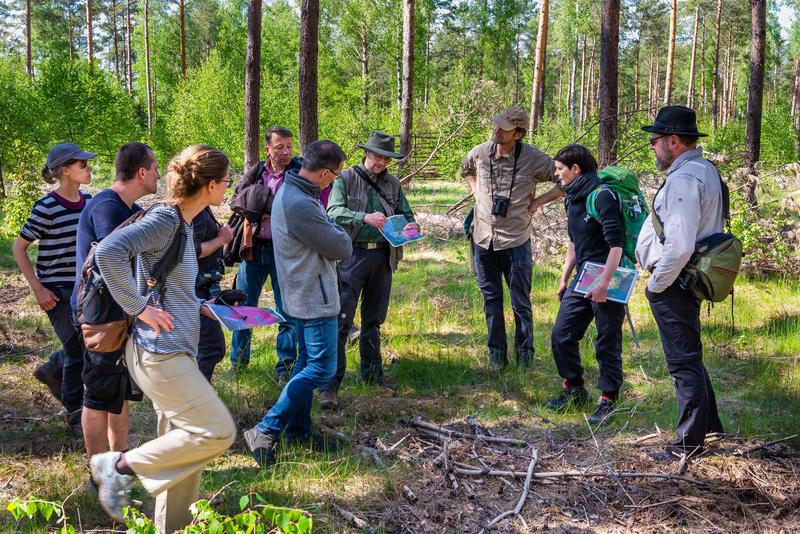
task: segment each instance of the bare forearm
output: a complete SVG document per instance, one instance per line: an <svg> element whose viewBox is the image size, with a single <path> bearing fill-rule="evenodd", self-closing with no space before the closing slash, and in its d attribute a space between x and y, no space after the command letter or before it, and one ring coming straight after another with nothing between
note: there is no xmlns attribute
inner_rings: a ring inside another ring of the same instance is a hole
<svg viewBox="0 0 800 534"><path fill-rule="evenodd" d="M466 175L465 179L469 187L472 194L475 194L477 187L477 183L475 175Z"/></svg>
<svg viewBox="0 0 800 534"><path fill-rule="evenodd" d="M34 289L42 285L41 284L35 273L34 268L27 254L27 250L31 243L29 241L18 238L15 242L12 248L13 254L20 271L23 275L31 288Z"/></svg>
<svg viewBox="0 0 800 534"><path fill-rule="evenodd" d="M606 287L608 287L615 272L620 263L622 255L622 247L615 247L611 248L605 264L605 268L600 282Z"/></svg>
<svg viewBox="0 0 800 534"><path fill-rule="evenodd" d="M212 254L224 245L222 241L218 236L207 241L202 242L200 246L201 250L199 258L204 258Z"/></svg>
<svg viewBox="0 0 800 534"><path fill-rule="evenodd" d="M564 196L563 190L557 186L555 186L545 193L535 198L534 200L539 206L543 206Z"/></svg>
<svg viewBox="0 0 800 534"><path fill-rule="evenodd" d="M568 282L571 275L575 267L576 263L576 259L575 255L574 244L570 241L565 257L563 265L562 270L561 282L566 284Z"/></svg>

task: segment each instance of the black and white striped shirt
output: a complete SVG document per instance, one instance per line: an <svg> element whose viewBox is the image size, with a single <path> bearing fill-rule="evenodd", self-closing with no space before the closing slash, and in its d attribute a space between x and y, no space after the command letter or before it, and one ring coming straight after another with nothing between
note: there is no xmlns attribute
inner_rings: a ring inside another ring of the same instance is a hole
<svg viewBox="0 0 800 534"><path fill-rule="evenodd" d="M128 315L136 316L142 312L148 303L147 290L147 279L151 269L165 253L180 222L175 206L154 206L141 220L111 233L100 242L95 250L95 260L110 292L115 300ZM166 277L162 308L172 315L174 329L169 332L163 331L157 336L151 327L139 320L135 321L132 334L136 342L147 351L158 354L183 353L196 357L200 331L200 307L202 300L196 297L195 286L198 269L191 224L185 224L186 243L182 259ZM135 277L129 260L136 256L136 272Z"/></svg>
<svg viewBox="0 0 800 534"><path fill-rule="evenodd" d="M71 202L54 192L49 193L35 203L29 216L20 232L20 237L30 242L39 241L38 252L36 263L37 277L42 284L71 286L75 283L76 269L76 236L80 214L91 195L81 191L81 201Z"/></svg>

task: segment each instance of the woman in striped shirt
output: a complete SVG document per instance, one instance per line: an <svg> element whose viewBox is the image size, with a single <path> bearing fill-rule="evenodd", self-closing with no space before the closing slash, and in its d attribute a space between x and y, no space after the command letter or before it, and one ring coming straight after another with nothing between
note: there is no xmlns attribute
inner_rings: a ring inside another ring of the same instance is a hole
<svg viewBox="0 0 800 534"><path fill-rule="evenodd" d="M230 413L199 369L196 361L200 330L200 314L214 318L196 295L195 288L198 269L191 220L209 205L219 206L230 183L228 158L220 151L204 145L193 145L170 161L166 177L171 204L152 207L141 220L113 232L101 241L95 251L95 260L112 295L125 312L136 319L125 350L126 363L132 378L151 400L158 415L158 437L127 452L108 452L91 456L92 475L99 487L99 500L106 512L117 521L123 521L123 507L128 506L130 490L136 474L146 490L156 496L155 521L158 532L171 532L181 529L191 521L189 506L198 499L202 467L224 452L235 440L236 428ZM173 239L183 239L182 252L176 265L166 276L162 287L149 288L147 282L150 271L168 250ZM131 267L130 258L136 258L135 273Z"/></svg>
<svg viewBox="0 0 800 534"><path fill-rule="evenodd" d="M55 146L50 152L41 174L46 182L52 184L58 183L58 187L37 201L13 246L13 253L19 268L34 294L41 309L46 313L64 349L64 360L61 389L61 401L67 411L69 422L75 434L80 435L81 408L83 396L83 386L81 375L83 360L83 345L79 331L73 322L70 300L76 275L76 236L79 217L90 195L80 190L80 186L90 184L92 178L88 160L94 158L97 154L84 151L74 144L66 143ZM35 271L27 253L28 248L35 241L39 242Z"/></svg>

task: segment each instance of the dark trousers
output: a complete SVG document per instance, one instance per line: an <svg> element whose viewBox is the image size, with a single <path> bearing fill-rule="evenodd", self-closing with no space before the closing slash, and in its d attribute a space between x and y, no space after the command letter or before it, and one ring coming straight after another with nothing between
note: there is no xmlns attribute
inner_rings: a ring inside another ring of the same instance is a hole
<svg viewBox="0 0 800 534"><path fill-rule="evenodd" d="M201 372L210 383L216 366L226 355L226 343L222 327L218 321L209 318L205 316L201 315L200 320L200 336L198 348L197 363Z"/></svg>
<svg viewBox="0 0 800 534"><path fill-rule="evenodd" d="M359 341L361 378L367 382L383 383L383 373L380 346L380 327L385 320L388 310L392 279L392 274L389 264L389 248L379 248L370 250L354 247L352 257L341 263L340 270L341 289L340 294L341 308L338 324L337 367L334 378L320 388L321 391L330 390L337 391L344 377L346 369L346 343L354 318L359 299L361 296L361 324Z"/></svg>
<svg viewBox="0 0 800 534"><path fill-rule="evenodd" d="M594 341L595 354L599 367L598 389L607 393L616 393L620 388L623 380L622 361L622 328L625 315L623 304L610 301L603 303L597 303L574 291L576 280L574 277L562 298L556 320L551 333L551 344L553 356L560 376L572 384L582 383L584 371L580 358L579 344L593 318L598 332Z"/></svg>
<svg viewBox="0 0 800 534"><path fill-rule="evenodd" d="M645 292L658 327L668 369L673 378L678 405L678 420L676 428L677 443L689 447L702 446L707 432L722 432L723 428L718 413L714 391L708 374L702 362L702 350L700 320L700 303L693 295L681 288L677 281L662 293Z"/></svg>
<svg viewBox="0 0 800 534"><path fill-rule="evenodd" d="M507 342L503 309L503 278L509 289L515 323L514 347L518 359L533 356L533 340L532 309L530 298L532 270L531 243L527 242L511 249L496 251L491 246L488 250L476 245L474 249L477 280L484 299L484 309L487 322L488 336L487 342L490 358L496 363L507 363Z"/></svg>
<svg viewBox="0 0 800 534"><path fill-rule="evenodd" d="M59 300L54 308L46 312L49 319L64 349L64 359L61 392L61 401L66 410L73 413L70 420L71 424L80 422L80 416L77 412L81 408L83 401L83 386L82 375L84 352L84 347L79 327L73 321L73 313L70 303L70 298L73 290L72 286L48 286L48 289L54 293Z"/></svg>

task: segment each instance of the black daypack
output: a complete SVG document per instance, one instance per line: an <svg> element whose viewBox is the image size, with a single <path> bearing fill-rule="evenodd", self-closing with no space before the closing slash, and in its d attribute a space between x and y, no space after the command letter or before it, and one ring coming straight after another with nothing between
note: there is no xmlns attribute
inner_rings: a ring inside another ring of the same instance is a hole
<svg viewBox="0 0 800 534"><path fill-rule="evenodd" d="M112 352L122 348L127 340L133 320L114 300L96 263L94 255L98 243L93 243L81 269L77 300L77 318L83 334L84 344L88 350L96 352ZM175 206L180 222L165 252L153 268L147 281L148 291L160 286L159 298L163 298L164 290L164 280L182 258L185 247L186 237L183 218ZM115 231L133 224L142 219L154 206L145 211L140 211L128 218L113 230Z"/></svg>

